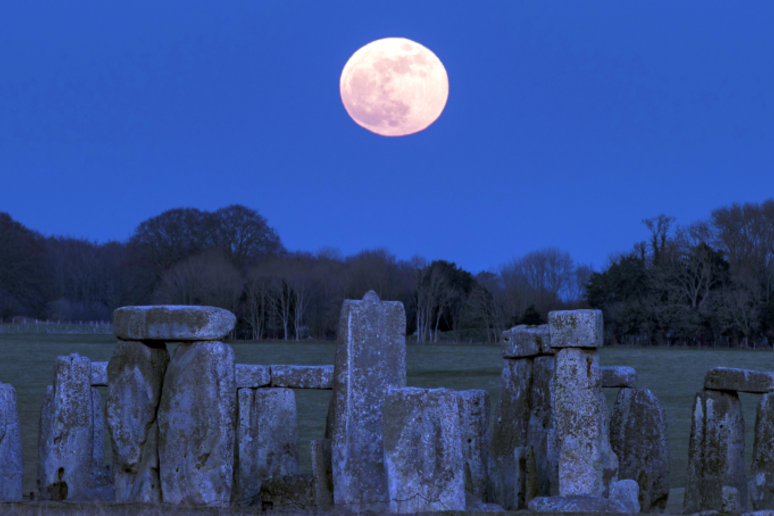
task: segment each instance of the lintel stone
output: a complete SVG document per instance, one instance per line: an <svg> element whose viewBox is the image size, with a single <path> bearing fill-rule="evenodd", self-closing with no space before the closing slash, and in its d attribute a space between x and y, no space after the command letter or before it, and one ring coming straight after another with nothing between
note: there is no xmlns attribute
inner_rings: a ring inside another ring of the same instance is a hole
<svg viewBox="0 0 774 516"><path fill-rule="evenodd" d="M334 366L309 366L287 365L271 365L271 387L284 387L302 389L314 389L331 390L333 387Z"/></svg>
<svg viewBox="0 0 774 516"><path fill-rule="evenodd" d="M131 306L119 308L113 312L113 321L114 333L119 339L141 341L147 340L176 341L219 341L226 337L236 325L236 316L229 311L221 308L201 306L156 305L158 306Z"/></svg>
<svg viewBox="0 0 774 516"><path fill-rule="evenodd" d="M637 379L635 369L627 366L606 366L601 368L602 388L635 388Z"/></svg>
<svg viewBox="0 0 774 516"><path fill-rule="evenodd" d="M271 375L270 366L263 365L235 364L235 372L237 388L255 388L267 386L271 384Z"/></svg>
<svg viewBox="0 0 774 516"><path fill-rule="evenodd" d="M550 334L551 348L598 348L603 346L603 316L600 310L583 309L579 310L555 311L549 312L548 323Z"/></svg>
<svg viewBox="0 0 774 516"><path fill-rule="evenodd" d="M501 346L501 350L503 358L514 358L527 357L545 354L553 354L554 352L550 345L550 337L548 325L533 326L525 325L520 325L507 330L502 333Z"/></svg>
<svg viewBox="0 0 774 516"><path fill-rule="evenodd" d="M108 386L108 373L107 375L108 362L107 361L103 362L91 362L91 386Z"/></svg>
<svg viewBox="0 0 774 516"><path fill-rule="evenodd" d="M755 393L763 393L774 392L774 372L765 372L750 370L720 367L709 370L705 377L705 389L714 390L720 390Z"/></svg>

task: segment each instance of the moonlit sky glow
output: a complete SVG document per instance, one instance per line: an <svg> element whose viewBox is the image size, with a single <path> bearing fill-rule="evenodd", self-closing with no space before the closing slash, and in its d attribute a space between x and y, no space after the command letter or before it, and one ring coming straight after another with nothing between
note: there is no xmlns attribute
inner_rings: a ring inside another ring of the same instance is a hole
<svg viewBox="0 0 774 516"><path fill-rule="evenodd" d="M325 245L339 248L344 255L383 245L404 260L418 253L429 259L446 258L475 273L545 246L559 246L579 261L603 265L610 252L627 250L648 235L640 220L663 212L686 224L732 202L759 202L774 195L774 2L669 1L637 2L450 2L441 0L376 2L314 1L156 2L28 1L0 4L0 209L34 230L102 241L127 238L139 223L166 210L186 206L212 210L236 203L257 209L278 232L288 249L316 251ZM338 81L346 61L363 45L385 37L405 37L428 47L444 63L451 88L443 114L427 129L403 138L384 138L355 125L342 105Z"/></svg>

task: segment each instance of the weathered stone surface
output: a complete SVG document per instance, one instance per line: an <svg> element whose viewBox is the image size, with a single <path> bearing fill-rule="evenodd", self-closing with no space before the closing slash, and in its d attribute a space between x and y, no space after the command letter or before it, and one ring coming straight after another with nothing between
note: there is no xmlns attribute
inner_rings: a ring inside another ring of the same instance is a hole
<svg viewBox="0 0 774 516"><path fill-rule="evenodd" d="M533 358L522 358L520 359L505 359L501 376L500 397L496 406L491 445L490 486L488 501L499 505L508 510L523 509L519 504L517 484L517 465L513 451L527 442L527 432L530 415L530 400L532 384Z"/></svg>
<svg viewBox="0 0 774 516"><path fill-rule="evenodd" d="M533 452L535 459L536 471L537 493L533 496L558 496L559 492L558 481L558 466L559 448L557 442L553 418L552 397L554 378L555 358L551 356L541 356L533 359L532 375L533 379L530 395L530 409L527 433L527 441ZM527 502L532 498L529 488Z"/></svg>
<svg viewBox="0 0 774 516"><path fill-rule="evenodd" d="M684 510L686 514L707 510L722 510L722 487L727 486L736 488L739 494L740 504L743 509L746 505L746 487L744 461L744 422L741 403L735 392L705 390L697 393L693 406L692 420L684 504Z"/></svg>
<svg viewBox="0 0 774 516"><path fill-rule="evenodd" d="M471 511L482 512L503 512L504 510L501 506L494 504L490 503L486 503L480 499L468 492L466 492L466 511L471 512Z"/></svg>
<svg viewBox="0 0 774 516"><path fill-rule="evenodd" d="M740 505L739 494L738 490L736 488L728 486L723 486L722 491L722 511L733 513L740 513L742 509Z"/></svg>
<svg viewBox="0 0 774 516"><path fill-rule="evenodd" d="M236 411L236 391L234 353L232 347L219 342L180 343L169 363L165 374L158 412L159 441L158 448L162 497L163 503L196 505L225 506L229 504L233 481Z"/></svg>
<svg viewBox="0 0 774 516"><path fill-rule="evenodd" d="M91 386L108 386L108 377L107 372L108 362L91 362Z"/></svg>
<svg viewBox="0 0 774 516"><path fill-rule="evenodd" d="M487 499L488 483L488 467L490 459L489 415L490 411L489 394L484 390L457 391L459 410L461 441L464 465L465 490L481 500Z"/></svg>
<svg viewBox="0 0 774 516"><path fill-rule="evenodd" d="M705 377L704 389L757 393L763 393L774 392L774 372L764 372L749 370L720 367L709 370Z"/></svg>
<svg viewBox="0 0 774 516"><path fill-rule="evenodd" d="M53 500L82 500L95 498L95 470L103 470L103 464L94 465L94 403L91 382L91 361L75 353L67 357L57 357L54 369L54 385L48 390L41 409L39 437L38 489L42 499Z"/></svg>
<svg viewBox="0 0 774 516"><path fill-rule="evenodd" d="M313 493L314 505L317 507L328 507L333 505L333 479L331 465L331 443L330 439L311 440L310 446L313 482Z"/></svg>
<svg viewBox="0 0 774 516"><path fill-rule="evenodd" d="M507 330L502 333L501 344L501 350L503 358L514 358L529 357L544 354L552 354L555 352L551 346L548 325L533 326L525 325L520 325Z"/></svg>
<svg viewBox="0 0 774 516"><path fill-rule="evenodd" d="M575 348L559 349L555 356L556 362L552 405L556 435L559 444L559 492L561 496L583 495L588 496L607 496L610 482L617 479L618 460L610 445L608 409L602 392L599 362L597 351Z"/></svg>
<svg viewBox="0 0 774 516"><path fill-rule="evenodd" d="M620 502L626 509L626 513L637 513L641 512L641 509L639 501L639 487L636 481L631 479L625 479L612 482L610 485L610 493L609 498Z"/></svg>
<svg viewBox="0 0 774 516"><path fill-rule="evenodd" d="M549 312L548 323L550 334L550 340L552 348L598 348L603 346L603 337L604 333L602 312L598 310L587 310L554 311Z"/></svg>
<svg viewBox="0 0 774 516"><path fill-rule="evenodd" d="M279 509L307 509L314 506L313 487L313 475L309 474L293 474L295 475L279 476L268 478L263 482L260 493L261 499L261 504L269 507L274 510Z"/></svg>
<svg viewBox="0 0 774 516"><path fill-rule="evenodd" d="M742 516L774 516L774 510L756 510L758 511L754 511L743 513Z"/></svg>
<svg viewBox="0 0 774 516"><path fill-rule="evenodd" d="M272 387L283 387L303 389L316 389L329 390L333 388L333 380L334 366L309 366L287 365L271 365L271 383Z"/></svg>
<svg viewBox="0 0 774 516"><path fill-rule="evenodd" d="M188 306L162 305L160 306L129 306L116 309L113 313L113 322L114 334L121 340L143 341L147 340L176 341L218 341L228 335L233 329L236 323L236 316L229 311L221 308L202 306Z"/></svg>
<svg viewBox="0 0 774 516"><path fill-rule="evenodd" d="M270 366L261 365L235 364L236 384L238 389L243 388L255 388L269 386L271 383L271 370Z"/></svg>
<svg viewBox="0 0 774 516"><path fill-rule="evenodd" d="M374 291L369 291L361 301L345 300L341 312L335 362L334 385L331 409L332 468L334 480L334 500L337 505L343 504L354 510L384 510L387 506L388 497L382 441L382 407L387 389L406 387L405 311L401 302L381 302Z"/></svg>
<svg viewBox="0 0 774 516"><path fill-rule="evenodd" d="M622 388L619 393L611 416L610 435L611 444L619 462L618 478L637 481L639 488L639 504L643 512L662 512L666 509L669 493L670 453L666 417L663 409L657 398L648 389L636 389Z"/></svg>
<svg viewBox="0 0 774 516"><path fill-rule="evenodd" d="M624 513L628 512L623 504L616 500L587 496L553 496L551 497L539 497L535 498L529 503L528 507L530 511L541 512L574 513Z"/></svg>
<svg viewBox="0 0 774 516"><path fill-rule="evenodd" d="M751 467L751 478L749 484L750 491L749 495L752 509L756 511L767 510L774 510L774 394L764 394L759 402L757 409Z"/></svg>
<svg viewBox="0 0 774 516"><path fill-rule="evenodd" d="M20 428L17 407L17 399L14 387L8 384L0 383L0 502L22 501L22 482L23 470Z"/></svg>
<svg viewBox="0 0 774 516"><path fill-rule="evenodd" d="M93 456L92 465L92 479L93 483L91 489L84 495L84 500L95 500L114 501L114 494L111 467L105 463L104 451L105 415L103 410L102 397L97 387L91 386L92 404L92 411L94 415L94 426L92 452Z"/></svg>
<svg viewBox="0 0 774 516"><path fill-rule="evenodd" d="M295 395L292 389L284 388L263 388L255 389L243 388L238 390L238 414L236 430L237 454L234 495L234 501L241 505L251 505L259 495L263 484L269 477L294 475L298 473L298 433Z"/></svg>
<svg viewBox="0 0 774 516"><path fill-rule="evenodd" d="M465 510L465 492L464 461L461 440L458 394L448 389L397 388L388 390L384 403L384 425L383 429L384 463L388 486L390 511L396 513L410 513L426 511Z"/></svg>
<svg viewBox="0 0 774 516"><path fill-rule="evenodd" d="M636 372L634 368L626 366L607 366L605 367L601 367L602 388L635 388L637 380Z"/></svg>
<svg viewBox="0 0 774 516"><path fill-rule="evenodd" d="M157 411L159 407L164 377L170 358L165 344L161 343L150 345L132 341L122 341L117 344L107 368L108 383L107 416L107 425L112 447L112 473L116 502L161 503L161 490L159 474Z"/></svg>

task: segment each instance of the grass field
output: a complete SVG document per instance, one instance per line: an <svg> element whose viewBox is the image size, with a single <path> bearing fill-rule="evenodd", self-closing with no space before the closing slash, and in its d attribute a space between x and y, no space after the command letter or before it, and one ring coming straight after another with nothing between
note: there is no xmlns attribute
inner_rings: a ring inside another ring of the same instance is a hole
<svg viewBox="0 0 774 516"><path fill-rule="evenodd" d="M634 367L638 373L638 387L650 389L663 404L667 417L672 455L670 482L672 488L684 488L692 400L696 392L702 388L704 375L708 369L719 366L736 367L760 370L774 370L774 353L758 351L620 348L601 348L600 353L602 365L626 365ZM76 352L95 361L108 361L117 341L110 335L7 335L0 335L0 381L16 387L21 425L25 472L23 488L25 493L36 491L37 445L39 409L47 385L51 383L55 357ZM407 352L407 369L408 385L427 388L446 387L458 390L484 389L489 392L493 411L499 394L499 379L502 363L499 347L458 345L409 345ZM241 343L232 343L238 363L320 365L334 363L335 342L301 342ZM303 471L310 471L309 440L323 437L325 418L331 391L297 390L297 397L300 444L300 464ZM749 465L758 395L741 394L746 425L746 452ZM605 389L611 408L618 389ZM106 461L110 460L109 438L106 447ZM107 388L101 388L104 402Z"/></svg>

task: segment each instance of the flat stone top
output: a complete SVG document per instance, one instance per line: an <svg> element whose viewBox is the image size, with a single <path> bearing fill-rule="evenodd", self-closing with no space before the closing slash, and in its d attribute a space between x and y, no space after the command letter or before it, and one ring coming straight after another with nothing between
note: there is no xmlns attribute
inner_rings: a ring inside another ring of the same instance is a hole
<svg viewBox="0 0 774 516"><path fill-rule="evenodd" d="M548 323L550 334L550 345L554 348L598 348L603 346L603 318L601 310L579 309L580 310L550 311L548 317Z"/></svg>
<svg viewBox="0 0 774 516"><path fill-rule="evenodd" d="M709 370L706 374L704 388L710 390L722 390L755 393L763 393L774 392L774 372L765 372L750 370L720 367Z"/></svg>
<svg viewBox="0 0 774 516"><path fill-rule="evenodd" d="M114 334L121 340L141 341L146 340L177 341L217 341L222 339L232 331L236 322L236 316L229 311L221 308L202 306L158 305L160 306L133 306L118 308L113 313Z"/></svg>
<svg viewBox="0 0 774 516"><path fill-rule="evenodd" d="M555 352L550 345L550 335L548 325L531 326L527 325L520 325L504 331L501 340L501 350L503 358L516 358L534 356L542 354L554 354Z"/></svg>
<svg viewBox="0 0 774 516"><path fill-rule="evenodd" d="M602 387L609 388L635 388L637 379L635 369L627 366L601 366Z"/></svg>

